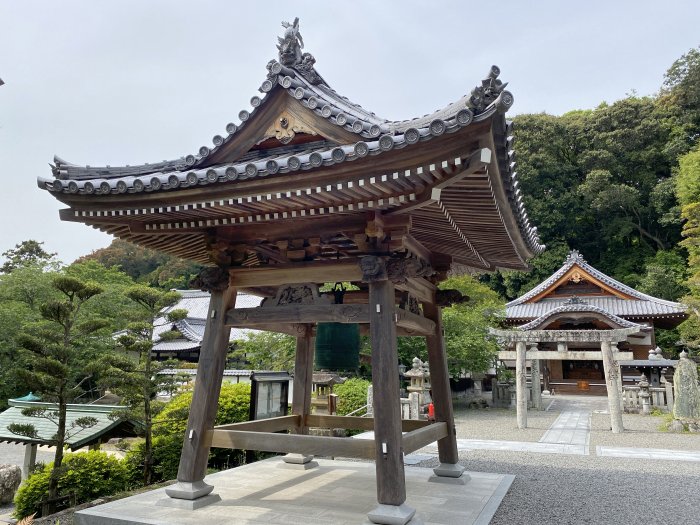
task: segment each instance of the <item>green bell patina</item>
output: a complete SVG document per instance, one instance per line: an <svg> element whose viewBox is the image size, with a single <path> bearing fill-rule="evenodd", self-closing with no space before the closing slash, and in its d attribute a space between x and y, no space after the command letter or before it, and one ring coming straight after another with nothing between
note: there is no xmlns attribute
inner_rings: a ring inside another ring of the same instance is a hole
<svg viewBox="0 0 700 525"><path fill-rule="evenodd" d="M344 323L318 323L315 342L315 370L350 370L359 368L359 356L360 342L359 325ZM332 290L336 304L342 304L346 289L342 284L336 283Z"/></svg>
<svg viewBox="0 0 700 525"><path fill-rule="evenodd" d="M334 323L319 323L317 327L315 349L315 368L319 370L348 370L358 368L359 364L360 339L359 328L358 324Z"/></svg>

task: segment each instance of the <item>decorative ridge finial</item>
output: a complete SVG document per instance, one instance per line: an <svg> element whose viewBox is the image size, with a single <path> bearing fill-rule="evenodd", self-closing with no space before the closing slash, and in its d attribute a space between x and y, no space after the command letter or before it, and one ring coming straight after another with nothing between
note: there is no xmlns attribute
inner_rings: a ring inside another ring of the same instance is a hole
<svg viewBox="0 0 700 525"><path fill-rule="evenodd" d="M574 249L572 249L567 256L566 262L581 262L585 263L586 262L582 255L578 250Z"/></svg>
<svg viewBox="0 0 700 525"><path fill-rule="evenodd" d="M315 59L311 53L301 53L304 47L304 43L300 32L299 19L297 16L292 23L284 21L281 23L285 30L283 36L278 38L277 48L279 52L279 61L282 66L293 68L297 70L301 76L314 85L321 84L323 80L314 69Z"/></svg>
<svg viewBox="0 0 700 525"><path fill-rule="evenodd" d="M588 305L588 303L584 300L579 297L574 295L565 302L564 305Z"/></svg>
<svg viewBox="0 0 700 525"><path fill-rule="evenodd" d="M497 107L504 112L508 110L513 103L513 95L509 92L504 90L508 83L504 83L497 77L501 74L498 66L493 65L490 70L486 78L482 80L481 85L477 86L471 91L469 99L466 104L469 109L476 113L483 111L489 105L498 99Z"/></svg>

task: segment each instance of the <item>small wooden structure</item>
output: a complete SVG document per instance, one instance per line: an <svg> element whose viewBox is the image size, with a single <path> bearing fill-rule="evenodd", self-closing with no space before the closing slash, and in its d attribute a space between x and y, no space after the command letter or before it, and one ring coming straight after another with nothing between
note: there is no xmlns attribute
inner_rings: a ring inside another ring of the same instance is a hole
<svg viewBox="0 0 700 525"><path fill-rule="evenodd" d="M81 167L56 158L53 178L38 183L69 207L60 211L61 219L81 222L138 244L214 266L199 279L198 286L212 293L177 483L166 492L182 506L197 507L215 500L204 480L210 446L296 453L289 461L307 464L313 454L376 459L378 508L368 514L375 523L407 523L415 512L406 503L403 455L437 440L441 465L435 475L465 481L458 459L440 310L448 302L435 287L451 270L508 268L527 270L526 260L543 249L525 211L516 176L510 123L504 118L513 101L495 66L470 94L434 114L406 121L388 121L335 93L315 69L313 55L303 52L298 22L286 25L278 46L279 58L268 63L266 76L250 106L239 113L240 123L226 125L226 134L214 136L212 146L202 146L196 154L147 165L116 167ZM230 328L243 327L286 332L297 337L292 415L213 428ZM371 338L375 418L320 416L310 414L315 324L321 322L357 323ZM427 338L436 422L400 421L396 339L400 334ZM374 429L375 442L307 435L308 427ZM318 283L354 282L361 290L346 293L342 305L318 291ZM234 309L238 290L268 297L259 308Z"/></svg>

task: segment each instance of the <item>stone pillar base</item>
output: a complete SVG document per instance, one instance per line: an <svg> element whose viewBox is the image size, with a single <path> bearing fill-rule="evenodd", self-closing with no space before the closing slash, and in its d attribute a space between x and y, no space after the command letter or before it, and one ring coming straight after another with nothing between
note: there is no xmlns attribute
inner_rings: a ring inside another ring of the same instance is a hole
<svg viewBox="0 0 700 525"><path fill-rule="evenodd" d="M221 501L221 497L217 494L208 494L208 495L195 499L179 499L171 497L160 498L156 503L157 506L170 507L185 510L195 510L214 503Z"/></svg>
<svg viewBox="0 0 700 525"><path fill-rule="evenodd" d="M283 463L281 463L279 467L303 470L307 470L320 466L316 461L312 461L314 456L312 455L307 455L290 453L282 457Z"/></svg>
<svg viewBox="0 0 700 525"><path fill-rule="evenodd" d="M368 517L371 523L383 525L405 525L409 523L412 525L422 524L422 521L416 521L414 518L416 510L405 504L398 505L379 504L378 507L368 513Z"/></svg>
<svg viewBox="0 0 700 525"><path fill-rule="evenodd" d="M188 482L178 481L177 483L165 489L166 494L171 498L185 500L195 500L203 497L211 493L214 487L207 484L203 481Z"/></svg>
<svg viewBox="0 0 700 525"><path fill-rule="evenodd" d="M434 475L429 478L428 482L458 485L466 485L471 478L470 478L469 474L464 473L466 468L458 464L441 463L439 466L433 469Z"/></svg>

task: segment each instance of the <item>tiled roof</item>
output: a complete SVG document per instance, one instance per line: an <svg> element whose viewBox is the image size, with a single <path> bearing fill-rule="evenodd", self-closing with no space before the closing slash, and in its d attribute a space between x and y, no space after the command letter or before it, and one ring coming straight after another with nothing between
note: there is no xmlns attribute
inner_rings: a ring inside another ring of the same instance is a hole
<svg viewBox="0 0 700 525"><path fill-rule="evenodd" d="M30 417L22 415L22 410L26 408L43 408L49 410L57 410L57 405L52 403L30 402L15 400L8 400L10 408L0 414L0 441L44 444L50 442L57 430L57 425L43 417ZM83 417L94 417L97 421L96 425L83 429L72 429L66 442L69 447L74 450L95 442L103 435L124 422L120 419L113 420L109 416L116 411L125 409L120 406L78 404L69 404L67 412L67 425L69 429L76 419ZM8 427L11 423L32 424L39 435L36 439L17 435L9 431ZM124 435L134 435L130 432Z"/></svg>
<svg viewBox="0 0 700 525"><path fill-rule="evenodd" d="M170 324L163 316L155 321L153 337L154 341L158 341L163 333L176 328L184 337L173 340L161 341L154 343L153 350L157 352L173 352L195 350L199 348L203 339L209 305L210 293L197 290L177 290L181 297L180 301L171 307L165 309L164 313L179 309L184 309L188 311L187 318ZM236 308L250 308L259 306L262 298L250 294L238 293L236 299ZM256 330L233 328L230 335L230 341L245 339L246 333L252 333Z"/></svg>
<svg viewBox="0 0 700 525"><path fill-rule="evenodd" d="M627 318L664 317L683 316L686 309L682 304L657 298L640 292L610 277L589 265L578 251L572 250L568 256L563 266L537 286L525 294L506 304L506 319L532 319L537 318L552 310L562 306L567 302L568 298L555 299L548 297L536 302L526 302L546 291L560 279L575 265L596 279L614 289L634 299L626 299L610 296L586 296L585 300L590 306L601 309L613 315Z"/></svg>
<svg viewBox="0 0 700 525"><path fill-rule="evenodd" d="M563 304L554 308L548 310L536 319L528 323L518 327L519 330L534 330L541 326L549 319L559 314L571 313L595 313L605 317L622 328L642 327L641 325L624 319L602 308L583 302L578 302L572 303L568 301Z"/></svg>

